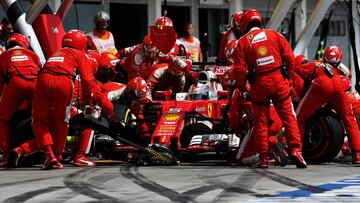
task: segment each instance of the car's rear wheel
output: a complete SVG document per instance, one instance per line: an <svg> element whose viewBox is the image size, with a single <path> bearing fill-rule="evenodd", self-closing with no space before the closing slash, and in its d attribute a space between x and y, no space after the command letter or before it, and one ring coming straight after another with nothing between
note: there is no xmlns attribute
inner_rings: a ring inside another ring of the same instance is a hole
<svg viewBox="0 0 360 203"><path fill-rule="evenodd" d="M318 164L332 161L341 149L344 139L345 133L341 121L338 119L336 114L327 109L321 109L307 122L306 131L304 136L303 145L303 153L305 160L311 163Z"/></svg>

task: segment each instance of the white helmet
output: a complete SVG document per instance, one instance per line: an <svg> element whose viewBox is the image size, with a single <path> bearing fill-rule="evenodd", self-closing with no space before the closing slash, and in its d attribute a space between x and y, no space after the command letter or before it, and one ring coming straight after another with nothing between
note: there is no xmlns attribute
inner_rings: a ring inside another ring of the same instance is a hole
<svg viewBox="0 0 360 203"><path fill-rule="evenodd" d="M191 99L192 100L200 100L209 99L209 85L207 84L202 83L198 83L193 85L192 85L189 90L189 96Z"/></svg>

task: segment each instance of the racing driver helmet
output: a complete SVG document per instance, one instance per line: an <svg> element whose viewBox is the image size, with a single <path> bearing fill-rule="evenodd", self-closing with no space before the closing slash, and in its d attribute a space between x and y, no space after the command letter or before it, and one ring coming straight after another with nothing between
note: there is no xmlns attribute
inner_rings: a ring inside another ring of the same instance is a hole
<svg viewBox="0 0 360 203"><path fill-rule="evenodd" d="M202 83L198 82L197 84L193 84L190 88L188 94L189 92L189 98L192 100L204 100L209 99L209 85L207 84Z"/></svg>

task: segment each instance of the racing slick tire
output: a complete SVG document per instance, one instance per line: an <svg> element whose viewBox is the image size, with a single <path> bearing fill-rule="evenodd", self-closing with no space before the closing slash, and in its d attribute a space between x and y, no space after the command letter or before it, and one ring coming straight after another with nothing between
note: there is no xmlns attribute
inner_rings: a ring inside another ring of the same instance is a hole
<svg viewBox="0 0 360 203"><path fill-rule="evenodd" d="M34 138L35 137L32 129L31 121L32 123L31 115L31 111L29 110L19 110L10 121L9 129L11 140L11 147L13 148L18 146L30 139ZM42 155L43 154L40 151L33 153L21 158L19 162L19 165L24 167L31 166L41 163Z"/></svg>
<svg viewBox="0 0 360 203"><path fill-rule="evenodd" d="M326 108L322 108L315 113L309 120L306 125L306 129L303 141L303 156L307 162L315 164L319 164L332 161L340 151L344 141L345 132L342 123L338 117L336 113Z"/></svg>

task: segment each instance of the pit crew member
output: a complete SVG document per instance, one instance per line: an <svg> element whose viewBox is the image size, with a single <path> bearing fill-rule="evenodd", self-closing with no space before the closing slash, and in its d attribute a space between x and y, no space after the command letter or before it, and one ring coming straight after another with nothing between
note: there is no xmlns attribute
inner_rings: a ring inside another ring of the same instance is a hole
<svg viewBox="0 0 360 203"><path fill-rule="evenodd" d="M275 31L271 30L262 29L262 18L260 13L253 9L247 9L241 18L240 22L241 32L247 33L239 39L238 46L235 52L235 63L239 68L241 86L244 90L246 78L246 71L249 71L248 78L251 85L250 94L254 115L254 130L256 141L256 150L259 154L259 162L255 167L262 168L268 168L268 130L270 99L283 122L285 129L288 143L292 150L291 157L298 168L306 168L306 163L302 156L302 144L291 100L288 76L283 69L284 65L288 66L288 70L291 74L294 68L294 55L289 45L284 36Z"/></svg>

